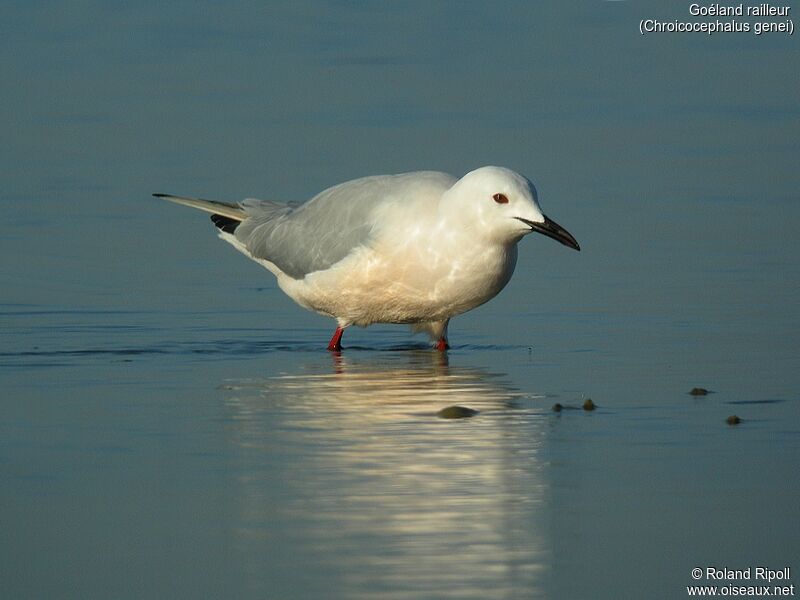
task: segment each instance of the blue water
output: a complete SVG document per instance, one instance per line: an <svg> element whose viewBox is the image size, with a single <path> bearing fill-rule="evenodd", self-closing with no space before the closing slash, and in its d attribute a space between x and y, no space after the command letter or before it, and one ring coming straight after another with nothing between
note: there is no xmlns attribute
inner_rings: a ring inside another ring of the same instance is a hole
<svg viewBox="0 0 800 600"><path fill-rule="evenodd" d="M800 456L800 261L796 236L800 220L800 53L795 36L783 34L638 34L641 18L688 19L688 6L624 2L561 4L306 3L289 5L180 3L119 7L89 3L9 4L0 23L2 232L0 236L0 581L7 598L243 597L248 598L684 598L692 567L785 568L800 569L798 460ZM403 327L350 328L340 357L324 351L334 322L298 308L278 290L271 275L218 241L206 216L150 198L153 191L232 200L252 196L299 201L334 183L369 174L436 168L459 175L483 164L508 165L536 181L544 211L576 236L584 250L577 254L541 236L523 239L514 280L494 301L450 323L451 351L441 356ZM471 419L441 419L437 411L455 404L479 411ZM698 385L713 392L698 398L687 393ZM590 413L579 408L588 397L598 406Z"/></svg>

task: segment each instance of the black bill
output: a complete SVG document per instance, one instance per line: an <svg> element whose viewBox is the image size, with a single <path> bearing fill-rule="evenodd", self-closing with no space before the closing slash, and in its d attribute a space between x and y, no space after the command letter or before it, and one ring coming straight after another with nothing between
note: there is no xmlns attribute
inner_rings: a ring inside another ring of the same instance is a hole
<svg viewBox="0 0 800 600"><path fill-rule="evenodd" d="M544 222L540 223L535 222L519 217L516 218L530 227L532 231L540 233L580 252L580 247L576 239L566 230L554 221L544 215Z"/></svg>

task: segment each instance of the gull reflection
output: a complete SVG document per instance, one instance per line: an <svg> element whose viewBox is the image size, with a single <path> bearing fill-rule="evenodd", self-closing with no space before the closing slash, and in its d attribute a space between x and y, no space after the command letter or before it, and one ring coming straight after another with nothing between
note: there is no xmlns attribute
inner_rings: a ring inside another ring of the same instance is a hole
<svg viewBox="0 0 800 600"><path fill-rule="evenodd" d="M499 375L472 368L450 366L437 352L397 352L361 363L344 357L335 357L333 366L306 366L268 379L228 382L226 403L234 424L231 435L238 450L241 515L237 534L254 591L265 594L291 590L332 597L372 597L378 589L382 598L419 597L420 591L436 596L488 598L529 595L539 589L548 549L540 509L545 495L539 453L545 429L543 412L532 408L531 396L514 389ZM455 404L479 411L473 418L452 420L437 418L438 410Z"/></svg>

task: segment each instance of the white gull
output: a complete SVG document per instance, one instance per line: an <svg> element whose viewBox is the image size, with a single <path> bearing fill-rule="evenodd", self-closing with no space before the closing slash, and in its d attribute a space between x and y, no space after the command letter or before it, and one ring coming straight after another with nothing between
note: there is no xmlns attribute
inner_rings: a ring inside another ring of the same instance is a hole
<svg viewBox="0 0 800 600"><path fill-rule="evenodd" d="M445 173L428 171L367 177L333 186L301 204L248 199L236 204L161 194L154 196L211 213L220 237L273 273L281 289L300 306L337 319L337 327L327 349L339 352L343 330L352 324L365 327L374 323L410 324L414 330L428 332L439 350L446 350L448 320L490 300L502 290L512 276L517 258L517 243L526 233L539 232L575 250L581 250L573 235L541 212L535 187L528 179L506 168L487 166L472 171L459 179Z"/></svg>

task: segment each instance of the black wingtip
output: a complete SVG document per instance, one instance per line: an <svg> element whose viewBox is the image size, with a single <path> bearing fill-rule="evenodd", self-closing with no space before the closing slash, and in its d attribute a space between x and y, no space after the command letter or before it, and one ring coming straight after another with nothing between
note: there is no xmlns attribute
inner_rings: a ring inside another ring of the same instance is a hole
<svg viewBox="0 0 800 600"><path fill-rule="evenodd" d="M228 233L234 233L241 221L217 214L212 214L210 217L216 227L222 231Z"/></svg>
<svg viewBox="0 0 800 600"><path fill-rule="evenodd" d="M153 193L152 196L158 198L163 198L171 196L169 194L157 193Z"/></svg>

